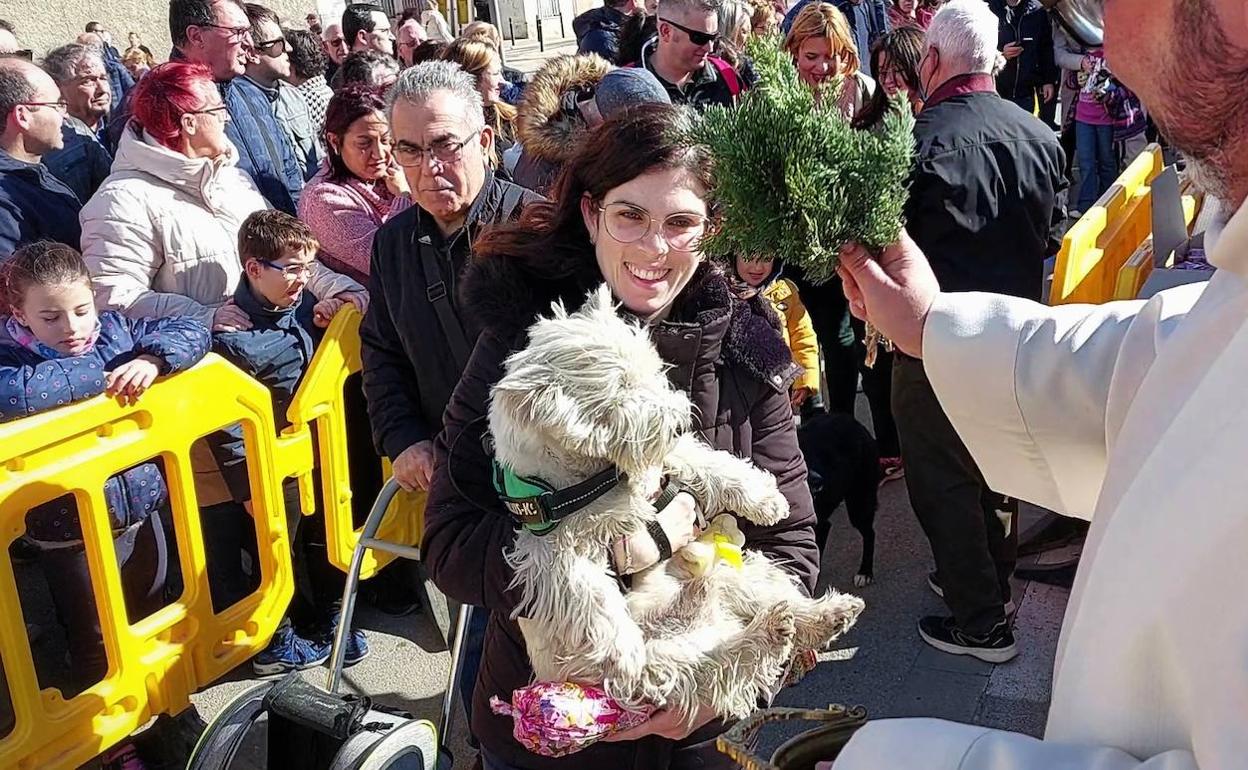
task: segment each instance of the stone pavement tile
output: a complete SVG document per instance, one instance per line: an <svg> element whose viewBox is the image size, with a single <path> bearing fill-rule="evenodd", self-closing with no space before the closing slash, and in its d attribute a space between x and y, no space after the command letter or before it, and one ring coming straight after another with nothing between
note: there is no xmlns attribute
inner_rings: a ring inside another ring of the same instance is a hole
<svg viewBox="0 0 1248 770"><path fill-rule="evenodd" d="M1047 715L1047 703L1041 704L1030 701L1016 700L991 696L986 696L981 700L979 710L973 720L976 724L1030 735L1034 737L1042 737Z"/></svg>
<svg viewBox="0 0 1248 770"><path fill-rule="evenodd" d="M1014 631L1020 654L1013 662L995 668L990 677L987 694L993 697L1047 704L1051 691L1051 680L1056 647L1068 594L1065 590L1033 582L1028 587L1015 622Z"/></svg>
<svg viewBox="0 0 1248 770"><path fill-rule="evenodd" d="M988 683L988 677L980 674L960 673L924 668L915 666L909 673L899 687L886 713L878 716L911 717L931 717L971 723L979 709L980 700Z"/></svg>
<svg viewBox="0 0 1248 770"><path fill-rule="evenodd" d="M953 655L939 651L924 643L915 661L915 667L957 673L975 674L988 677L996 666L967 655Z"/></svg>

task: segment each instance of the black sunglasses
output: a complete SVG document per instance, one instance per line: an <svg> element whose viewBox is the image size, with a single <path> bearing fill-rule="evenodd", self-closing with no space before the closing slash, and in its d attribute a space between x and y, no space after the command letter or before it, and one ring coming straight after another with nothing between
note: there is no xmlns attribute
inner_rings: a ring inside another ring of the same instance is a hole
<svg viewBox="0 0 1248 770"><path fill-rule="evenodd" d="M686 33L691 43L698 46L706 45L713 42L719 38L719 33L710 33L703 31L689 28L669 19L660 18L659 21L666 23Z"/></svg>

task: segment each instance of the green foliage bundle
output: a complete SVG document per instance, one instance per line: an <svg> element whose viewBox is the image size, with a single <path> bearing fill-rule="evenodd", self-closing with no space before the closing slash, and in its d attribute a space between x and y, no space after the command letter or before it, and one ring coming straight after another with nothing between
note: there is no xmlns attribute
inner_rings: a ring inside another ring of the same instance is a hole
<svg viewBox="0 0 1248 770"><path fill-rule="evenodd" d="M801 82L789 54L773 38L755 40L749 48L760 82L742 95L736 108L711 108L697 129L699 139L710 146L716 158L716 187L712 194L720 210L721 224L706 240L703 248L709 256L775 257L801 266L808 280L821 283L835 275L839 247L852 240L874 250L894 242L899 235L911 161L913 120L908 107L894 103L877 126L858 131L840 113L834 95L839 93L839 82L824 85L825 99L817 102L811 89Z"/></svg>

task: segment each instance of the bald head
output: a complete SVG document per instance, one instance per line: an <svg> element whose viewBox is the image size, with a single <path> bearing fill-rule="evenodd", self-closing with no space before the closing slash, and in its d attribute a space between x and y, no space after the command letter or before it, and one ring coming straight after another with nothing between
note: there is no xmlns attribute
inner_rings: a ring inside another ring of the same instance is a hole
<svg viewBox="0 0 1248 770"><path fill-rule="evenodd" d="M42 155L63 145L61 134L63 114L57 105L62 101L59 88L49 75L31 63L18 59L0 59L0 144L12 157L36 163Z"/></svg>
<svg viewBox="0 0 1248 770"><path fill-rule="evenodd" d="M9 30L0 25L0 55L10 54L15 53L18 49L18 43L14 34Z"/></svg>
<svg viewBox="0 0 1248 770"><path fill-rule="evenodd" d="M350 47L344 36L341 25L337 23L330 23L323 28L322 37L325 52L329 59L336 65L341 65L343 61L350 52Z"/></svg>

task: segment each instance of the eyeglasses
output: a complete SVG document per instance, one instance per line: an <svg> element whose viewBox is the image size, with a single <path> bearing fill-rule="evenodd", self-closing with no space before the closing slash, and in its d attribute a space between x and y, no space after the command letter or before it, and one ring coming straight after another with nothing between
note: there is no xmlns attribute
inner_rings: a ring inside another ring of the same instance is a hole
<svg viewBox="0 0 1248 770"><path fill-rule="evenodd" d="M255 42L252 48L270 58L275 58L282 55L286 50L287 43L285 37L281 37L268 41ZM267 50L274 47L276 50Z"/></svg>
<svg viewBox="0 0 1248 770"><path fill-rule="evenodd" d="M229 118L228 106L224 103L216 106L198 110L187 111L185 114L197 115L201 114L206 115L213 115L224 121Z"/></svg>
<svg viewBox="0 0 1248 770"><path fill-rule="evenodd" d="M62 99L57 101L45 102L19 102L18 104L30 107L50 107L55 109L62 114L66 114L68 109L68 103Z"/></svg>
<svg viewBox="0 0 1248 770"><path fill-rule="evenodd" d="M659 21L666 23L686 33L691 43L698 46L706 45L715 41L719 38L719 34L702 31L689 28L669 19L660 18Z"/></svg>
<svg viewBox="0 0 1248 770"><path fill-rule="evenodd" d="M313 268L313 263L309 262L286 265L279 265L274 262L269 260L259 259L258 261L266 267L279 271L288 280L295 280L303 276L310 276Z"/></svg>
<svg viewBox="0 0 1248 770"><path fill-rule="evenodd" d="M326 46L330 48L340 48L347 49L347 44L344 37L336 37L331 39L324 41Z"/></svg>
<svg viewBox="0 0 1248 770"><path fill-rule="evenodd" d="M643 209L625 202L616 202L597 207L601 213L605 229L612 238L623 244L631 244L648 236L653 230L655 223L659 224L662 236L671 249L688 252L698 250L710 219L705 216L688 212L680 212L669 215L660 222Z"/></svg>
<svg viewBox="0 0 1248 770"><path fill-rule="evenodd" d="M223 30L226 34L228 42L238 42L244 39L246 35L250 32L250 27L233 27L215 24L204 24L199 26Z"/></svg>
<svg viewBox="0 0 1248 770"><path fill-rule="evenodd" d="M438 142L428 148L424 148L404 142L398 142L394 149L395 160L401 167L416 167L424 163L426 154L441 163L452 163L460 160L463 148L475 137L481 133L480 128L462 140L446 140Z"/></svg>

